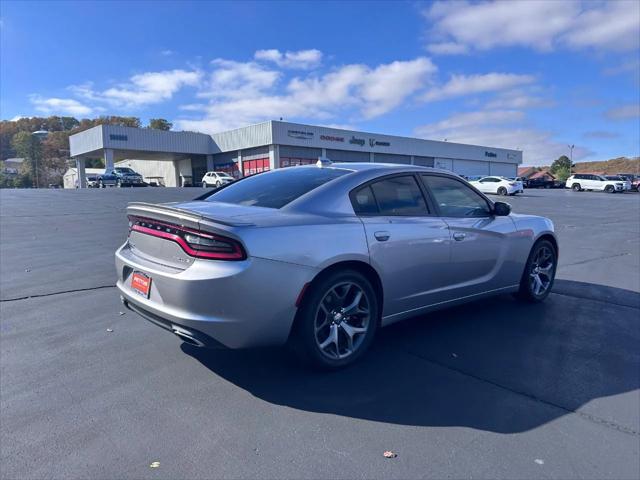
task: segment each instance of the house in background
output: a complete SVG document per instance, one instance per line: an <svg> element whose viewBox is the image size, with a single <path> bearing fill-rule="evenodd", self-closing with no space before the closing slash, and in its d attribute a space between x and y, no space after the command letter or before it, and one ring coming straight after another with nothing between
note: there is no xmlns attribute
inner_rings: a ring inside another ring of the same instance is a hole
<svg viewBox="0 0 640 480"><path fill-rule="evenodd" d="M531 176L535 174L540 171L540 167L518 167L517 172L517 177L522 177L523 179L527 179Z"/></svg>
<svg viewBox="0 0 640 480"><path fill-rule="evenodd" d="M67 189L71 189L78 188L78 176L76 168L69 168L63 176L63 188ZM104 168L86 168L85 173L87 177L91 177L103 174L105 170Z"/></svg>
<svg viewBox="0 0 640 480"><path fill-rule="evenodd" d="M5 175L10 176L16 176L19 174L21 165L24 161L24 158L9 158L2 161L2 171Z"/></svg>
<svg viewBox="0 0 640 480"><path fill-rule="evenodd" d="M545 169L544 169L534 173L528 177L526 178L529 180L534 180L538 179L546 181L555 181L556 177L552 174L551 174L549 170Z"/></svg>

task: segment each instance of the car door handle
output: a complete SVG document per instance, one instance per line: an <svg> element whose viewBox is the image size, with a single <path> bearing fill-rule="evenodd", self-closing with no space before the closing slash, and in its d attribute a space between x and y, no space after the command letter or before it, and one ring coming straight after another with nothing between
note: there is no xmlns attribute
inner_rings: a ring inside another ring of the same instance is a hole
<svg viewBox="0 0 640 480"><path fill-rule="evenodd" d="M466 234L462 232L455 232L453 235L454 240L459 241L465 240L463 239L466 238Z"/></svg>
<svg viewBox="0 0 640 480"><path fill-rule="evenodd" d="M390 233L387 231L378 231L374 233L375 238L379 241L387 241L390 237Z"/></svg>

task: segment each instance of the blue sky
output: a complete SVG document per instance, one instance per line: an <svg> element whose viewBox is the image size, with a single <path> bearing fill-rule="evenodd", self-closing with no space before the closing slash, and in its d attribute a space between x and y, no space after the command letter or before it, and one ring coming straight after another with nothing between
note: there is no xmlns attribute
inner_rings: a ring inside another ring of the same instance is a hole
<svg viewBox="0 0 640 480"><path fill-rule="evenodd" d="M1 119L40 115L72 115L78 117L121 115L168 118L177 129L213 132L282 117L286 120L410 136L523 149L525 164L547 164L574 144L576 161L640 155L640 1L600 2L523 1L515 2L279 2L33 2L1 1Z"/></svg>

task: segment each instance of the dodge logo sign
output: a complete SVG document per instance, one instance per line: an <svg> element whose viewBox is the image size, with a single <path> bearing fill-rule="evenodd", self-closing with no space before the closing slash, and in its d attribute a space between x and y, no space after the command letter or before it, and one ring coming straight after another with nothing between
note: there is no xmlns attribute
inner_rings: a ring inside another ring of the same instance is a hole
<svg viewBox="0 0 640 480"><path fill-rule="evenodd" d="M329 135L320 135L320 139L325 141L344 142L344 137L335 136Z"/></svg>

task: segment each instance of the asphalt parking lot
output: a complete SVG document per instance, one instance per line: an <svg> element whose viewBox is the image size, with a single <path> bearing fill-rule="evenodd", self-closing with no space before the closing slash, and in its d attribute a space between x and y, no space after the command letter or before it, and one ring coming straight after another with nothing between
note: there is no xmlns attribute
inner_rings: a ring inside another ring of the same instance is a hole
<svg viewBox="0 0 640 480"><path fill-rule="evenodd" d="M126 236L125 204L132 200L158 202L192 199L200 189L0 190L0 474L2 478L463 478L639 478L640 470L640 194L613 195L559 190L526 190L523 196L508 199L516 212L546 215L554 221L561 245L557 284L544 305L521 305L506 295L425 316L383 329L370 353L361 363L345 371L323 374L306 371L281 350L211 351L196 349L122 308L116 289L113 253ZM397 458L383 458L385 449L397 453Z"/></svg>

